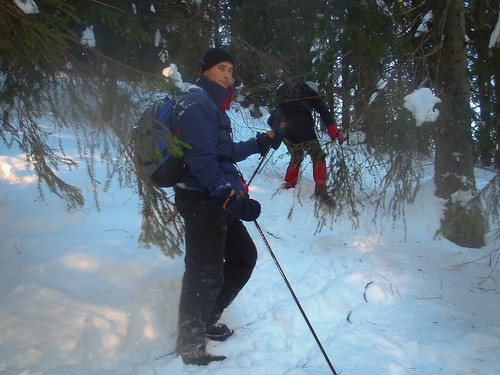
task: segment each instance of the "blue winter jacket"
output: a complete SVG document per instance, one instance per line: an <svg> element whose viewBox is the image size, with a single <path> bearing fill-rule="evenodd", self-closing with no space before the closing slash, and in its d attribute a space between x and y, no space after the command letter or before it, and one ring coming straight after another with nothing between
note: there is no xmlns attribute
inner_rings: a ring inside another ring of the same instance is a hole
<svg viewBox="0 0 500 375"><path fill-rule="evenodd" d="M188 169L176 187L196 191L207 191L211 197L219 198L220 194L227 194L228 190L244 191L245 187L242 182L239 171L234 163L244 160L250 155L261 152L255 138L240 142L233 142L231 123L226 111L222 106L229 103L232 92L204 76L200 76L195 84L203 90L192 89L184 93L174 108L172 124L180 139L188 144L190 148L185 150L184 159Z"/></svg>

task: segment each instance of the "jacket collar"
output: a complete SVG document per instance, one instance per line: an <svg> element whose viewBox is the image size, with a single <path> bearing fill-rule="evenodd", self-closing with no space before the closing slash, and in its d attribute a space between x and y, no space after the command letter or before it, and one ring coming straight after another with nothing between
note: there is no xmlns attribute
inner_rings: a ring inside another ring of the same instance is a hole
<svg viewBox="0 0 500 375"><path fill-rule="evenodd" d="M202 75L198 79L196 83L199 87L203 88L207 93L214 101L218 107L227 110L230 108L230 104L232 99L233 88L231 86L227 89L215 82Z"/></svg>

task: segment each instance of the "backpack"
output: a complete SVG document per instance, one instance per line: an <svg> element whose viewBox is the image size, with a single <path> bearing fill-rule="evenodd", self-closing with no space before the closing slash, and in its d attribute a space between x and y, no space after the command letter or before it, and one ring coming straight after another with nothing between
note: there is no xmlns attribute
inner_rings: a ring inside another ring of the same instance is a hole
<svg viewBox="0 0 500 375"><path fill-rule="evenodd" d="M301 87L303 83L303 80L299 78L294 78L285 81L279 85L276 94L276 104L279 106L296 105L301 99Z"/></svg>
<svg viewBox="0 0 500 375"><path fill-rule="evenodd" d="M171 126L171 117L176 102L177 101L167 96L164 99L156 101L145 110L136 124L133 129L134 155L137 165L143 173L147 175L153 183L160 187L172 187L179 181L186 169L183 159L183 148L188 146L180 142Z"/></svg>

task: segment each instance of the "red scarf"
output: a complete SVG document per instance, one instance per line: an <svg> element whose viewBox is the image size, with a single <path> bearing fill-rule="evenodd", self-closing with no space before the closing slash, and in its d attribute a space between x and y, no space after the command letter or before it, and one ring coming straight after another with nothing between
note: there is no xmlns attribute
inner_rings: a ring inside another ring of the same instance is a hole
<svg viewBox="0 0 500 375"><path fill-rule="evenodd" d="M233 90L232 86L230 86L228 87L229 93L226 99L221 103L220 108L225 109L223 110L228 110L230 109L230 105L232 100L232 96Z"/></svg>

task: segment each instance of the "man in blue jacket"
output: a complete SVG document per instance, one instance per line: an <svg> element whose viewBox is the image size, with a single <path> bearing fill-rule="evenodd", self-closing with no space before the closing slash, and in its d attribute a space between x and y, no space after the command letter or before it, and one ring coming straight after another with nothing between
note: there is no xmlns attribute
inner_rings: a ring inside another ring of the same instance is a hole
<svg viewBox="0 0 500 375"><path fill-rule="evenodd" d="M242 221L255 221L260 214L261 208L257 201L249 198L247 188L235 163L257 153L264 154L272 147L277 150L284 137L284 130L278 129L274 132L257 134L255 138L240 142L233 142L231 123L226 111L230 108L233 90L231 86L235 64L233 57L225 49L214 48L207 51L201 62L200 76L196 82L199 89L192 89L183 95L174 109L172 124L179 138L190 146L185 152L184 159L187 169L180 182L174 188L176 205L185 222L185 269L180 301L177 346L176 350L186 364L206 365L213 361L221 361L227 357L213 355L206 352L206 338L221 341L232 335L233 331L224 324L218 323L223 311L232 302L251 276L257 257L256 248Z"/></svg>

